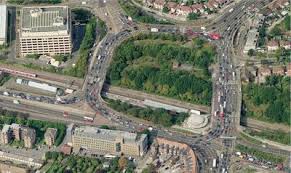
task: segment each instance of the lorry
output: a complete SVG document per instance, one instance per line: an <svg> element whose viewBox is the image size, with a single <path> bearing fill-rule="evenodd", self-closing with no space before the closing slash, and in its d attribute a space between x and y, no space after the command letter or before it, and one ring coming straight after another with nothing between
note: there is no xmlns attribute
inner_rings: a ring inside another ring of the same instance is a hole
<svg viewBox="0 0 291 173"><path fill-rule="evenodd" d="M158 32L160 30L157 28L151 28L150 31L153 32Z"/></svg>

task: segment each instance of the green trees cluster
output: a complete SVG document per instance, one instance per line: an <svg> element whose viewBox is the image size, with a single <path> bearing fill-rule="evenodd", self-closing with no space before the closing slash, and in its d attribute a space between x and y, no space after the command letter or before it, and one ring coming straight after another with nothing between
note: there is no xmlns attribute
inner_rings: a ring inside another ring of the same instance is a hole
<svg viewBox="0 0 291 173"><path fill-rule="evenodd" d="M45 155L46 160L50 162L52 162L52 164L48 170L45 172L50 173L61 173L65 172L80 173L80 172L85 173L91 173L99 171L97 170L102 170L102 164L101 160L87 157L83 157L75 155L71 155L67 156L61 153L55 152L47 152Z"/></svg>
<svg viewBox="0 0 291 173"><path fill-rule="evenodd" d="M163 43L158 43L161 40L174 40L172 35L167 36L165 35L156 36L157 43L151 41L150 43L144 43L138 44L138 40L152 38L156 35L152 34L148 36L143 35L130 39L126 41L116 49L114 56L114 60L112 63L107 76L111 84L139 90L179 99L185 101L206 105L210 105L210 102L212 94L212 85L208 71L208 67L214 60L215 52L214 48L204 41L200 39L195 39L191 48L179 45L181 42L175 44ZM172 70L172 64L175 61L181 64L191 64L195 70L195 73L179 70ZM184 37L178 36L174 39L177 40L184 41Z"/></svg>
<svg viewBox="0 0 291 173"><path fill-rule="evenodd" d="M57 152L46 152L45 157L47 163L52 163L51 165L46 172L49 173L61 173L65 172L76 173L98 173L96 172L105 173L123 173L121 172L128 173L133 173L134 171L135 166L133 162L128 160L124 156L118 157L115 158L109 161L108 161L110 165L109 168L103 168L102 164L106 161L106 160L98 158L82 157L83 156L73 155L65 155L61 153Z"/></svg>
<svg viewBox="0 0 291 173"><path fill-rule="evenodd" d="M132 19L138 21L138 22L154 24L171 24L170 22L162 20L158 20L151 15L150 15L146 12L140 8L136 6L131 2L122 0L120 0L118 1L122 8L126 13L127 15L132 17Z"/></svg>
<svg viewBox="0 0 291 173"><path fill-rule="evenodd" d="M108 101L109 106L116 110L120 112L122 112L131 116L143 119L149 121L153 122L153 123L167 127L178 124L179 126L189 115L186 113L180 113L175 115L164 109L156 109L144 108L132 105L127 103L106 98L107 103Z"/></svg>
<svg viewBox="0 0 291 173"><path fill-rule="evenodd" d="M86 73L87 69L87 65L89 57L89 53L90 49L93 45L95 40L96 34L96 24L97 26L96 20L97 19L93 18L86 24L85 34L84 37L80 46L79 52L79 56L77 61L74 67L70 68L69 70L65 71L65 75L66 74L77 77L84 77Z"/></svg>
<svg viewBox="0 0 291 173"><path fill-rule="evenodd" d="M258 158L259 159L267 161L270 161L276 164L277 163L283 163L286 158L269 153L264 152L259 150L242 145L238 144L237 146L236 144L236 148L240 151L246 153L247 153Z"/></svg>
<svg viewBox="0 0 291 173"><path fill-rule="evenodd" d="M98 19L97 24L97 28L99 36L99 40L102 40L105 36L107 33L107 27L105 22L99 18Z"/></svg>
<svg viewBox="0 0 291 173"><path fill-rule="evenodd" d="M291 25L290 23L291 17L290 15L287 15L281 23L275 25L275 27L271 30L269 34L270 34L270 37L276 37L280 36L279 37L283 35L286 32L290 31Z"/></svg>
<svg viewBox="0 0 291 173"><path fill-rule="evenodd" d="M260 85L256 84L249 83L245 89L246 96L245 101L250 102L246 105L248 111L245 113L249 116L254 116L257 118L259 117L258 113L248 107L249 105L253 105L257 106L266 105L266 109L264 109L260 116L265 120L273 122L282 123L290 125L291 124L290 119L290 91L289 87L290 81L290 77L286 77L274 75L267 77L265 83Z"/></svg>
<svg viewBox="0 0 291 173"><path fill-rule="evenodd" d="M27 114L19 113L11 111L0 109L0 124L1 128L2 128L4 124L10 124L15 123L33 128L36 130L36 144L38 144L44 141L44 134L47 128L55 128L59 131L57 131L57 136L55 141L55 145L57 146L60 145L64 138L66 134L66 127L64 124L60 123L59 123L44 121L37 120L27 119L29 115Z"/></svg>
<svg viewBox="0 0 291 173"><path fill-rule="evenodd" d="M195 20L199 18L200 14L198 13L190 13L187 17L188 20Z"/></svg>

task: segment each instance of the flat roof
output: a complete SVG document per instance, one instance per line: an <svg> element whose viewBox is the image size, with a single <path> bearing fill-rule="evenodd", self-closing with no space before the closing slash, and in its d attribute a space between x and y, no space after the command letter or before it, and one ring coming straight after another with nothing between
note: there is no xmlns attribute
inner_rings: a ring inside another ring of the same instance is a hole
<svg viewBox="0 0 291 173"><path fill-rule="evenodd" d="M73 135L84 137L88 137L106 140L109 141L115 141L118 139L122 138L124 141L124 143L134 143L138 140L138 136L136 133L132 133L124 131L114 130L102 129L94 127L88 126L81 126L75 128ZM146 136L146 134L142 134L140 139L144 139Z"/></svg>
<svg viewBox="0 0 291 173"><path fill-rule="evenodd" d="M5 39L6 41L7 33L7 29L6 31L7 25L7 6L5 5L1 5L0 3L0 39Z"/></svg>
<svg viewBox="0 0 291 173"><path fill-rule="evenodd" d="M22 8L21 26L22 32L49 32L54 31L67 30L69 29L68 24L70 22L69 11L67 6L36 6L34 7L26 7Z"/></svg>

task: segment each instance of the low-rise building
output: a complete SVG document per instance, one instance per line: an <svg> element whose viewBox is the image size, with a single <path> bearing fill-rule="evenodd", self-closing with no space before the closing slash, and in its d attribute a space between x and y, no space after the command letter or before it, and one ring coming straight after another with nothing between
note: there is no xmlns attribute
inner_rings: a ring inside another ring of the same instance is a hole
<svg viewBox="0 0 291 173"><path fill-rule="evenodd" d="M192 14L192 8L188 6L178 5L180 6L178 6L176 11L177 15L188 16L191 12Z"/></svg>
<svg viewBox="0 0 291 173"><path fill-rule="evenodd" d="M278 49L279 49L279 45L278 41L274 40L272 40L268 42L267 45L267 50L270 51L274 51Z"/></svg>
<svg viewBox="0 0 291 173"><path fill-rule="evenodd" d="M257 29L255 28L254 28L250 30L249 31L247 35L247 40L243 51L244 53L248 53L248 51L252 49L255 50L256 50L257 45L257 41L259 33Z"/></svg>
<svg viewBox="0 0 291 173"><path fill-rule="evenodd" d="M273 66L272 69L272 74L276 75L280 75L284 76L285 74L285 72L284 67L280 66Z"/></svg>
<svg viewBox="0 0 291 173"><path fill-rule="evenodd" d="M53 146L54 145L57 134L57 129L55 128L47 128L47 129L44 135L45 139L45 141L46 145L51 146Z"/></svg>
<svg viewBox="0 0 291 173"><path fill-rule="evenodd" d="M166 4L165 0L155 0L153 4L153 6L155 9L162 10L163 9L165 4Z"/></svg>
<svg viewBox="0 0 291 173"><path fill-rule="evenodd" d="M74 150L78 148L82 148L88 150L92 152L105 152L109 154L119 155L124 154L130 156L143 156L147 149L147 144L148 142L146 133L139 135L135 133L131 133L123 131L113 130L102 129L94 127L86 126L82 126L80 127L75 127L72 133L72 142Z"/></svg>
<svg viewBox="0 0 291 173"><path fill-rule="evenodd" d="M266 77L271 75L272 73L271 69L268 67L263 66L259 68L258 71L258 82L260 83L264 83L266 79Z"/></svg>
<svg viewBox="0 0 291 173"><path fill-rule="evenodd" d="M291 63L289 63L286 68L286 75L290 77L291 77Z"/></svg>
<svg viewBox="0 0 291 173"><path fill-rule="evenodd" d="M282 40L280 42L280 47L282 47L287 50L291 49L291 42L290 41L286 41Z"/></svg>
<svg viewBox="0 0 291 173"><path fill-rule="evenodd" d="M176 11L176 7L179 5L177 3L173 2L168 2L167 5L167 7L170 11L170 13L175 13Z"/></svg>

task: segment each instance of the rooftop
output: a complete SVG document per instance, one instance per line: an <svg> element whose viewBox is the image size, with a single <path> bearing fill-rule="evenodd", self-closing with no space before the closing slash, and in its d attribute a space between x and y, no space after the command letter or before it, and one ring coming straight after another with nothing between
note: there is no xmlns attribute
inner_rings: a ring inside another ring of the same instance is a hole
<svg viewBox="0 0 291 173"><path fill-rule="evenodd" d="M102 129L94 127L88 126L83 126L79 127L76 127L73 134L79 136L84 136L88 137L101 139L109 141L115 141L122 138L124 141L124 143L133 143L137 141L138 135L135 133L131 133L124 131L114 130ZM147 135L142 135L142 138L146 136Z"/></svg>
<svg viewBox="0 0 291 173"><path fill-rule="evenodd" d="M68 25L69 15L68 11L69 11L67 6L49 6L45 7L41 6L43 7L24 7L22 10L22 20L21 24L22 28L22 31L27 32L48 32L53 31L68 30Z"/></svg>

